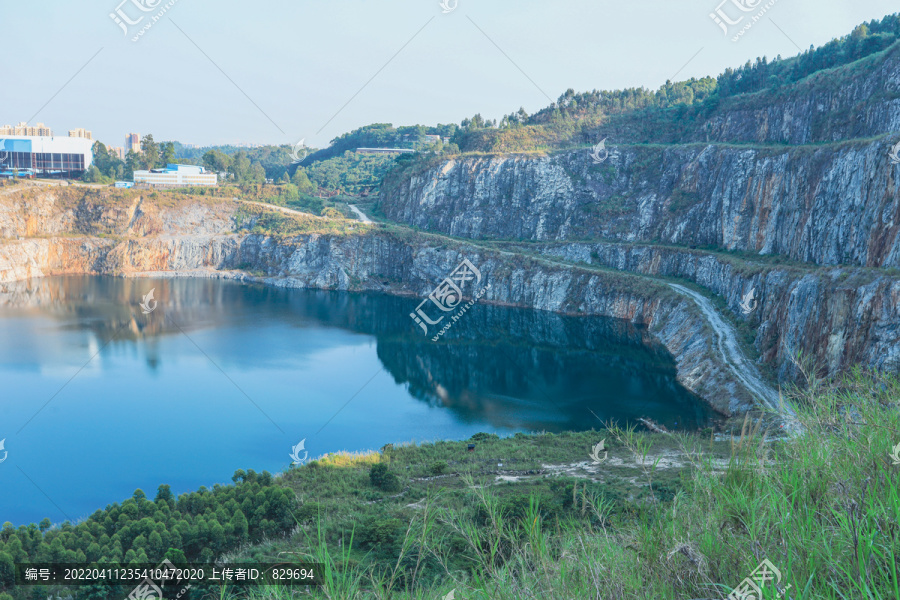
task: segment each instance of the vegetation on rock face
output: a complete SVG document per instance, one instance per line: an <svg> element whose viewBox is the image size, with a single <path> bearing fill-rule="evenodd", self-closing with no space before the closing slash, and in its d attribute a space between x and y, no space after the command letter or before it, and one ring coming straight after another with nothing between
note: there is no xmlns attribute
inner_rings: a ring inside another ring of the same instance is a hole
<svg viewBox="0 0 900 600"><path fill-rule="evenodd" d="M337 190L343 193L353 195L367 194L375 188L389 169L395 164L394 156L386 155L360 154L350 151L346 151L343 155L324 161L311 163L307 168L297 167L297 173L304 173L319 188L327 190Z"/></svg>
<svg viewBox="0 0 900 600"><path fill-rule="evenodd" d="M829 385L808 374L807 386L792 399L799 408L799 422L789 436L768 418L729 424L725 441L713 441L709 434L643 434L613 425L606 431L496 438L485 434L468 441L386 447L381 453L330 455L287 472L282 478L237 471L234 485L174 497L164 485L152 502L137 491L133 498L96 513L83 523L51 527L49 523L0 530L0 592L26 599L26 591L9 586L10 562L49 560L159 560L170 550L181 550L189 560L273 560L287 556L324 563L327 573L324 588L312 590L313 598L440 598L455 588L457 597L477 600L518 599L526 591L538 598L723 598L766 559L782 572L778 592L791 585L790 597L799 600L885 599L898 597L900 544L900 467L890 457L900 431L900 380L856 371ZM587 458L592 446L605 437L609 456L598 465ZM287 597L282 590L255 591L255 597Z"/></svg>
<svg viewBox="0 0 900 600"><path fill-rule="evenodd" d="M332 208L324 209L322 218L309 215L285 213L273 208L244 204L234 213L234 219L238 229L246 230L251 233L283 237L314 233L327 234L344 234L356 231L365 231L368 226L342 218L340 213Z"/></svg>

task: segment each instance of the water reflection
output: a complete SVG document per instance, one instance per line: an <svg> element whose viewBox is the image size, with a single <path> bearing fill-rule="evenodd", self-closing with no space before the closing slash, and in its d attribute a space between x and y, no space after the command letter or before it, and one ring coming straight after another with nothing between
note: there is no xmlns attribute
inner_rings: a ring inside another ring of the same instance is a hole
<svg viewBox="0 0 900 600"><path fill-rule="evenodd" d="M81 344L61 347L54 338L20 331L15 344L4 344L0 351L0 363L36 365L71 364L87 359L107 344L112 351L132 353L139 344L147 369L157 371L166 359L163 340L172 336L187 336L194 345L195 332L240 331L209 350L224 369L277 369L286 359L301 360L331 346L327 337L308 335L312 329L335 328L371 337L376 343L377 358L398 385L405 386L409 395L427 405L447 409L462 423L486 423L499 429L553 431L599 427L598 419L631 422L640 417L650 417L674 429L697 428L707 425L713 414L705 404L677 383L672 358L643 330L623 321L597 317L578 317L476 304L438 343L429 341L407 315L418 300L380 295L311 290L293 290L210 279L129 279L92 276L69 276L15 283L0 290L0 315L20 325L51 319L59 329L80 334ZM157 309L144 315L138 303L153 288Z"/></svg>

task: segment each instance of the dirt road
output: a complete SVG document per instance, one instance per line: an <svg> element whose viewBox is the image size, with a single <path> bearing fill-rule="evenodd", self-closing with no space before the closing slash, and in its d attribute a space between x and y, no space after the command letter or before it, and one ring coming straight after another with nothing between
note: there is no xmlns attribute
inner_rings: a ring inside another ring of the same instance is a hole
<svg viewBox="0 0 900 600"><path fill-rule="evenodd" d="M369 218L359 209L354 205L350 204L349 206L352 211L356 214L361 222L366 223L373 223L373 221Z"/></svg>
<svg viewBox="0 0 900 600"><path fill-rule="evenodd" d="M718 313L708 298L681 285L675 284L668 284L676 291L692 299L699 307L706 317L716 334L719 349L728 367L752 394L757 397L772 410L778 411L782 410L791 416L795 416L795 411L785 402L780 404L778 392L761 379L755 366L745 358L738 345L736 332Z"/></svg>

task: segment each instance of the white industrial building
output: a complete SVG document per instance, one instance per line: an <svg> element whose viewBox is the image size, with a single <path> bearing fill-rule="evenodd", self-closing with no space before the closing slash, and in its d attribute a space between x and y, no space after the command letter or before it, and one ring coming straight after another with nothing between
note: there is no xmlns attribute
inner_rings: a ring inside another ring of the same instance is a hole
<svg viewBox="0 0 900 600"><path fill-rule="evenodd" d="M92 151L93 141L89 138L57 136L30 136L0 135L0 176L9 177L14 174L25 177L36 176L48 176L71 177L78 176L91 165L93 156Z"/></svg>
<svg viewBox="0 0 900 600"><path fill-rule="evenodd" d="M155 187L209 186L217 186L217 174L208 172L203 167L194 165L168 164L166 169L139 170L134 172L134 184L145 184Z"/></svg>

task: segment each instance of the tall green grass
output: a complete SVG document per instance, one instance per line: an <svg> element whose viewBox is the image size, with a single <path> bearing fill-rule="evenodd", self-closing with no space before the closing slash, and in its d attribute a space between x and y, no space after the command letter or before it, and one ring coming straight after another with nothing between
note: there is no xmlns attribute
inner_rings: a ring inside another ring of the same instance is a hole
<svg viewBox="0 0 900 600"><path fill-rule="evenodd" d="M497 488L469 475L463 476L464 502L446 502L442 491L431 492L407 524L396 561L351 560L352 535L346 535L342 547L328 547L321 536L311 539L306 558L326 564L326 584L309 592L315 598L400 600L443 599L452 591L456 600L581 599L673 599L724 598L766 558L781 571L782 580L765 586L764 597L798 600L900 600L900 538L900 466L891 459L892 448L900 442L900 382L897 378L855 370L836 382L823 382L811 377L806 387L791 394L800 425L787 437L777 425L766 431L761 421L747 417L725 460L712 455L712 442L691 434L672 434L690 467L683 471L682 487L671 500L660 500L658 494L632 495L620 511L585 483L573 485L567 512L549 517L536 496L520 511L510 511L502 501ZM617 448L633 453L644 486L654 486L658 459L648 447L660 434L644 434L612 426L608 430ZM425 563L438 566L439 577L422 577ZM282 598L281 592L259 590L258 597Z"/></svg>

